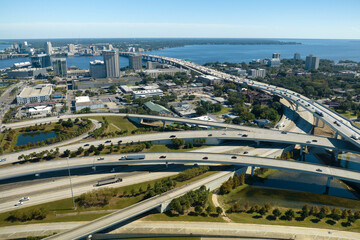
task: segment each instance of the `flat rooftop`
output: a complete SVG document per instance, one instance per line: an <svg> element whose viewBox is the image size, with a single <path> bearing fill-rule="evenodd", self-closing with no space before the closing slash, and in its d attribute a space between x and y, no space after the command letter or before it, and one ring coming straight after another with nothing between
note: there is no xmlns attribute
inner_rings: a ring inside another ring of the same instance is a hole
<svg viewBox="0 0 360 240"><path fill-rule="evenodd" d="M24 88L22 92L19 95L19 96L24 98L29 97L35 97L49 95L52 93L52 85L48 84L50 85L39 85L32 87L28 87Z"/></svg>

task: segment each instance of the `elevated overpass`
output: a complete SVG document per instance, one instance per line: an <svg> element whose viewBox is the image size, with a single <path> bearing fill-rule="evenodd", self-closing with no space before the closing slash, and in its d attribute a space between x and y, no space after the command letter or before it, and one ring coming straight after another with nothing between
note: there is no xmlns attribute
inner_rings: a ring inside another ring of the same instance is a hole
<svg viewBox="0 0 360 240"><path fill-rule="evenodd" d="M353 171L340 168L296 161L283 160L263 157L241 155L219 154L215 153L183 152L168 152L164 153L140 153L146 155L145 159L133 160L119 160L124 154L104 155L103 154L104 160L95 162L94 156L69 159L69 166L66 159L47 162L43 162L12 167L4 168L0 169L0 180L48 172L71 169L98 166L109 166L129 164L157 164L180 163L221 164L243 166L256 167L260 167L293 171L317 175L332 178L337 178L348 181L360 183L360 172Z"/></svg>
<svg viewBox="0 0 360 240"><path fill-rule="evenodd" d="M130 142L156 141L163 142L167 140L170 141L170 136L174 135L178 138L186 139L201 138L206 138L208 144L215 145L227 140L249 141L253 141L258 144L261 142L272 142L290 144L299 144L301 148L306 146L330 149L335 151L336 158L339 151L359 153L359 149L349 142L337 139L316 136L305 134L287 132L285 135L282 131L266 129L216 122L210 122L192 119L146 115L134 114L105 113L101 116L122 116L140 122L144 119L153 121L172 122L197 125L206 125L206 126L219 128L223 130L182 131L156 133L150 134L125 136L112 138L107 139L112 140L113 144L117 144L117 142L121 140L123 144ZM34 121L38 123L55 122L62 119L98 116L100 114L80 114L76 115L65 115L60 118L54 117L34 120L30 121L8 124L7 127L17 128L32 125ZM34 152L54 149L54 145L49 145L44 147L36 148L3 155L8 160L0 164L5 164L19 162L18 157L23 154L26 155ZM74 150L80 147L84 147L84 143L77 143L70 145L74 140L67 140L66 143L68 146L58 147L61 152L67 149ZM95 145L104 144L105 139L86 142L91 145ZM226 129L232 129L233 131ZM55 145L60 146L60 144Z"/></svg>
<svg viewBox="0 0 360 240"><path fill-rule="evenodd" d="M156 55L144 54L142 56L144 60L161 62L180 67L186 68L192 70L196 70L197 73L207 74L222 78L226 81L235 83L236 84L244 84L256 89L278 95L294 102L313 114L316 118L321 120L332 128L336 134L341 136L345 139L360 147L360 129L347 119L322 105L296 92L287 89L264 83L243 78L228 74L209 68L197 64L193 62L180 59ZM120 53L124 56L128 56L130 53Z"/></svg>

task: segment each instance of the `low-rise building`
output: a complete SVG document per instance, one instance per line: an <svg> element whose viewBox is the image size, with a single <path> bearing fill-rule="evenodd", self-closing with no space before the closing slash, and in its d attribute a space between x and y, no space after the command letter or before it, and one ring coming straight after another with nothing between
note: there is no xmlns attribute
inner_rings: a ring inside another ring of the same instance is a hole
<svg viewBox="0 0 360 240"><path fill-rule="evenodd" d="M179 116L183 117L187 117L189 118L196 117L196 108L193 104L189 103L179 103L175 105L173 105L174 112L175 111Z"/></svg>
<svg viewBox="0 0 360 240"><path fill-rule="evenodd" d="M268 61L268 66L271 67L280 67L280 58L273 58Z"/></svg>
<svg viewBox="0 0 360 240"><path fill-rule="evenodd" d="M160 115L171 115L171 111L164 107L164 106L157 104L154 103L150 101L145 103L144 102L144 106L150 110L150 111L158 113Z"/></svg>
<svg viewBox="0 0 360 240"><path fill-rule="evenodd" d="M11 78L33 78L38 76L41 75L45 76L47 73L47 72L45 68L21 68L17 69L7 72L8 77Z"/></svg>
<svg viewBox="0 0 360 240"><path fill-rule="evenodd" d="M210 75L201 75L197 78L201 81L206 83L210 85L220 84L223 80L221 78Z"/></svg>
<svg viewBox="0 0 360 240"><path fill-rule="evenodd" d="M142 72L148 75L153 78L157 78L160 75L165 75L165 74L173 76L177 73L180 72L184 72L188 74L190 74L190 71L188 70L172 67L173 68L163 69L149 69Z"/></svg>
<svg viewBox="0 0 360 240"><path fill-rule="evenodd" d="M80 96L75 98L75 110L78 111L79 111L85 108L96 109L104 108L105 106L103 102L102 101L94 100L89 100L91 99L87 96Z"/></svg>
<svg viewBox="0 0 360 240"><path fill-rule="evenodd" d="M132 94L133 98L146 98L154 96L163 96L163 91L160 89L155 89L151 90L147 90L133 91Z"/></svg>
<svg viewBox="0 0 360 240"><path fill-rule="evenodd" d="M52 85L50 84L41 84L31 87L27 87L22 90L20 94L16 97L18 105L19 104L23 104L35 102L40 102L49 101L52 93Z"/></svg>
<svg viewBox="0 0 360 240"><path fill-rule="evenodd" d="M32 116L37 115L44 115L51 114L52 108L51 106L41 105L43 106L39 106L31 107L28 109L28 114Z"/></svg>

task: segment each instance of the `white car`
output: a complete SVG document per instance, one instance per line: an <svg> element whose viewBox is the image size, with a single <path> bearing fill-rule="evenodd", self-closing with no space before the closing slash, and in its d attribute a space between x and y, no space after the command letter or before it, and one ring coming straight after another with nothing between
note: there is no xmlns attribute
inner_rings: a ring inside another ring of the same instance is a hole
<svg viewBox="0 0 360 240"><path fill-rule="evenodd" d="M13 206L20 206L24 204L22 203L24 202L20 201L18 202Z"/></svg>
<svg viewBox="0 0 360 240"><path fill-rule="evenodd" d="M25 201L29 201L30 199L30 197L24 197L19 200L21 202Z"/></svg>
<svg viewBox="0 0 360 240"><path fill-rule="evenodd" d="M5 162L6 160L6 158L2 158L4 159L0 159L0 162Z"/></svg>

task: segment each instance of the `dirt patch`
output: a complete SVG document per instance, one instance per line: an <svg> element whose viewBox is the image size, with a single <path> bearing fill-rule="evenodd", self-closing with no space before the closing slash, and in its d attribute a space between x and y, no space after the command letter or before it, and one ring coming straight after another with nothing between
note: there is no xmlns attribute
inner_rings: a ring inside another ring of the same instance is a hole
<svg viewBox="0 0 360 240"><path fill-rule="evenodd" d="M317 136L331 137L331 138L335 136L335 134L334 130L322 121L319 118L319 121L318 126L314 126L313 134Z"/></svg>

